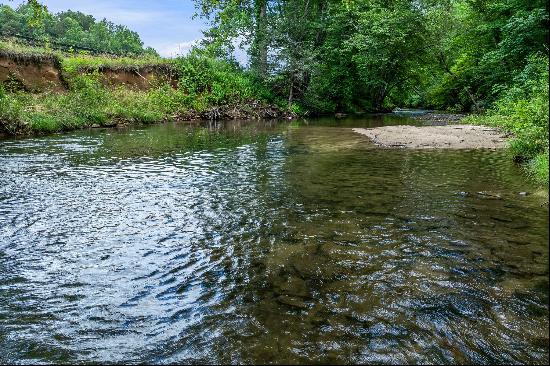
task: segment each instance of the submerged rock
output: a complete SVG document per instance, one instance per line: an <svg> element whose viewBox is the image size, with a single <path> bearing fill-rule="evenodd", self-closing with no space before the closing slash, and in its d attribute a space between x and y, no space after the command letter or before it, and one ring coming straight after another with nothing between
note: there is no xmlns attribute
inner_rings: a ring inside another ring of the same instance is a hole
<svg viewBox="0 0 550 366"><path fill-rule="evenodd" d="M275 292L279 294L292 296L293 297L299 297L303 298L305 297L309 297L309 291L306 283L303 279L296 277L288 277L287 280L281 283L275 288Z"/></svg>
<svg viewBox="0 0 550 366"><path fill-rule="evenodd" d="M493 193L491 192L479 191L481 192L477 192L477 195L481 196L488 199L495 199L499 200L503 198L502 197L500 194Z"/></svg>
<svg viewBox="0 0 550 366"><path fill-rule="evenodd" d="M276 299L279 303L295 308L302 309L306 309L307 305L303 300L299 298L286 295L282 295L276 298Z"/></svg>

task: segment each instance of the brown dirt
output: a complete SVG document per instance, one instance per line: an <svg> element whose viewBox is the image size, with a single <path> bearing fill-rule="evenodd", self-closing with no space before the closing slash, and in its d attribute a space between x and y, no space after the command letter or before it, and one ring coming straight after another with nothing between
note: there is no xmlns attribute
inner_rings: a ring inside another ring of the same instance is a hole
<svg viewBox="0 0 550 366"><path fill-rule="evenodd" d="M48 90L61 91L65 89L65 84L61 75L57 59L53 57L35 56L12 55L0 52L0 83L6 84L11 84L15 83L27 91L41 91Z"/></svg>
<svg viewBox="0 0 550 366"><path fill-rule="evenodd" d="M370 138L376 145L386 147L393 147L417 149L476 149L480 148L493 149L505 147L507 136L499 130L494 128L484 126L464 125L428 126L419 127L401 125L403 126L389 126L366 129L362 128L355 128L353 131L364 135Z"/></svg>
<svg viewBox="0 0 550 366"><path fill-rule="evenodd" d="M100 68L99 71L102 75L103 84L107 86L123 86L139 90L146 90L152 86L159 82L168 82L173 88L177 88L177 78L175 72L168 67L161 65L152 65L150 66L119 68L107 68L109 67Z"/></svg>
<svg viewBox="0 0 550 366"><path fill-rule="evenodd" d="M23 54L0 51L0 83L12 88L29 92L42 92L48 90L60 92L68 89L64 80L60 62L55 56ZM97 70L102 74L102 81L104 85L113 87L122 86L139 90L146 90L158 83L168 82L173 88L177 87L178 79L176 73L169 65L161 64L157 65L112 67L101 67ZM89 72L94 70L84 68L79 72Z"/></svg>

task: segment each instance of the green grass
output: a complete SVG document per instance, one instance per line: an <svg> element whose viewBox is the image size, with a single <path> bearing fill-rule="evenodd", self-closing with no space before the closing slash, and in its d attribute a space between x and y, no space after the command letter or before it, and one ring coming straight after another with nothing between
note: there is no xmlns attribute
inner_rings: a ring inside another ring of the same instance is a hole
<svg viewBox="0 0 550 366"><path fill-rule="evenodd" d="M549 153L547 149L546 151L535 156L528 164L527 168L531 176L542 184L548 187L549 181Z"/></svg>
<svg viewBox="0 0 550 366"><path fill-rule="evenodd" d="M187 110L184 105L172 101L178 97L178 92L165 85L147 91L135 91L122 88L110 89L103 86L96 75L80 75L73 80L71 90L66 93L46 93L30 96L23 93L4 93L0 98L0 105L7 106L0 111L0 119L9 126L8 131L17 133L48 132L56 132L70 130L97 125L110 125L117 122L132 123L150 123L175 118L179 114Z"/></svg>
<svg viewBox="0 0 550 366"><path fill-rule="evenodd" d="M19 54L32 55L51 55L55 54L57 55L61 55L61 52L57 51L44 47L40 47L30 46L15 42L7 40L0 40L0 51Z"/></svg>
<svg viewBox="0 0 550 366"><path fill-rule="evenodd" d="M12 41L0 40L0 50L8 53L15 54L40 57L41 56L53 56L59 59L65 72L72 73L76 73L83 69L90 70L96 69L100 67L116 68L139 67L153 65L163 65L170 64L174 61L168 59L164 59L153 55L147 54L137 57L120 57L109 55L91 55L87 52L83 51L79 52L66 52L49 48L46 43L44 47L39 47L26 45Z"/></svg>
<svg viewBox="0 0 550 366"><path fill-rule="evenodd" d="M114 69L119 68L135 68L144 66L172 64L172 61L151 55L145 55L141 57L115 57L103 55L96 56L75 53L73 54L63 54L62 63L64 71L70 73L75 73L85 69L86 70L90 70L97 69L101 67L105 67Z"/></svg>
<svg viewBox="0 0 550 366"><path fill-rule="evenodd" d="M75 76L71 81L71 89L65 93L55 93L49 92L33 95L25 93L7 93L0 87L0 120L5 130L12 134L46 133L70 130L96 125L108 125L114 122L141 123L149 123L163 120L175 113L181 105L167 104L167 100L176 93L172 88L163 86L147 91L134 91L123 88L111 89L104 87L101 83L97 74ZM158 95L162 95L162 99L157 99Z"/></svg>

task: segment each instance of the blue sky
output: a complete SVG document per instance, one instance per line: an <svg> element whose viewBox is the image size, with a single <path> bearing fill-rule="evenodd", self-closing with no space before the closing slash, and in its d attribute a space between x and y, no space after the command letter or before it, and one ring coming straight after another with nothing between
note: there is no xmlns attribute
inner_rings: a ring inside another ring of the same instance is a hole
<svg viewBox="0 0 550 366"><path fill-rule="evenodd" d="M153 47L164 57L170 57L188 51L192 44L203 36L201 31L207 28L205 21L199 18L191 19L195 11L194 2L190 0L135 1L125 0L41 0L40 2L48 7L49 11L55 13L69 9L93 15L98 20L106 18L112 22L125 25L132 30L138 32L145 45ZM15 7L25 1L21 0L10 1L6 0L0 0L0 4L5 4Z"/></svg>

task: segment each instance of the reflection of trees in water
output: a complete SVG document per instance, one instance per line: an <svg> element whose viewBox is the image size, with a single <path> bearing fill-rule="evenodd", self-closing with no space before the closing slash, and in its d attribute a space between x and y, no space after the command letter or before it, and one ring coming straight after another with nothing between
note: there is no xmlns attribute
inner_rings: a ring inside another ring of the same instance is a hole
<svg viewBox="0 0 550 366"><path fill-rule="evenodd" d="M172 123L149 126L145 128L131 128L85 131L98 139L94 150L89 154L83 154L70 156L71 161L78 163L85 163L89 160L93 163L109 161L111 157L118 159L137 157L157 157L165 154L169 155L201 151L212 151L218 149L234 149L240 146L258 143L265 143L273 134L278 132L281 127L275 121L258 122L254 123L250 121L236 121L212 122ZM76 132L76 136L84 134L82 132Z"/></svg>

